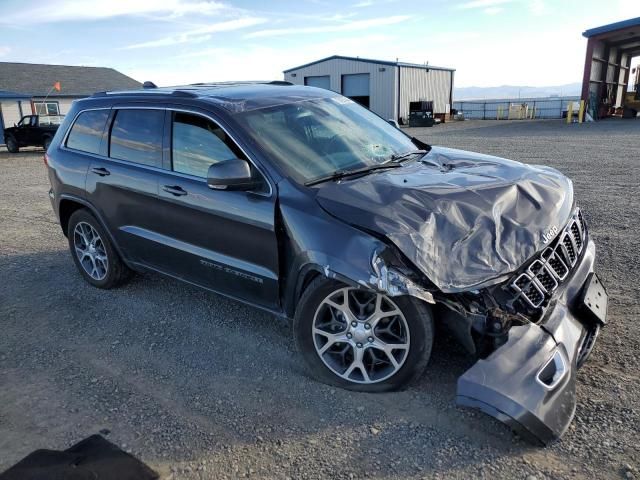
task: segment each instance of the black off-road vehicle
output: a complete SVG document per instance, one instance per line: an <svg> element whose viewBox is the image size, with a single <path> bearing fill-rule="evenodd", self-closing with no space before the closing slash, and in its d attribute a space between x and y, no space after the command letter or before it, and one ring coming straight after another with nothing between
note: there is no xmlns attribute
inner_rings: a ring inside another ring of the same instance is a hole
<svg viewBox="0 0 640 480"><path fill-rule="evenodd" d="M23 117L18 124L4 130L5 145L10 153L17 153L21 147L42 147L46 150L49 146L62 121L63 116L50 116L28 115Z"/></svg>

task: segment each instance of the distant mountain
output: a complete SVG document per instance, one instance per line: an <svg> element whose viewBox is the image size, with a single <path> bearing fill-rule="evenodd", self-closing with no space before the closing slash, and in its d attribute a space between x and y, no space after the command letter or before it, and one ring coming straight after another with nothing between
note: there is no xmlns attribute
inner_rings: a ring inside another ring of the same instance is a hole
<svg viewBox="0 0 640 480"><path fill-rule="evenodd" d="M493 87L454 87L454 101L483 99L522 98L532 98L556 96L576 96L581 94L582 83L571 83L566 85L541 87L519 86L512 86L508 85Z"/></svg>

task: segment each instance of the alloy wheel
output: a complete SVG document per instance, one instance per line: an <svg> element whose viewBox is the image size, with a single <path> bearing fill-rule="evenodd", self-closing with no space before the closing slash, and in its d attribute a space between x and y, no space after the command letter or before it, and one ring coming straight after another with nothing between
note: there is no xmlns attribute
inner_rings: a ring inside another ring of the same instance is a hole
<svg viewBox="0 0 640 480"><path fill-rule="evenodd" d="M316 310L312 325L312 334L316 352L327 367L338 376L351 382L369 384L380 382L392 376L400 370L408 355L410 344L410 338L408 324L401 310L388 296L375 292L346 287L330 294L322 301Z"/></svg>
<svg viewBox="0 0 640 480"><path fill-rule="evenodd" d="M108 270L108 259L103 241L95 228L86 222L78 222L74 229L74 246L77 257L85 272L93 279L99 281L103 280L107 276Z"/></svg>

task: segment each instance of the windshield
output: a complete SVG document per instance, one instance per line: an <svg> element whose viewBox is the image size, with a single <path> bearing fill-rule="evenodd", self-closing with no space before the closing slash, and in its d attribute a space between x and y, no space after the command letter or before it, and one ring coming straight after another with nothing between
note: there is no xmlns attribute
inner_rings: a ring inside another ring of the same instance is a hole
<svg viewBox="0 0 640 480"><path fill-rule="evenodd" d="M311 182L337 172L379 165L390 160L392 156L416 149L410 138L381 118L345 97L331 97L281 105L238 113L238 120L249 133L266 151L267 155L300 183Z"/></svg>

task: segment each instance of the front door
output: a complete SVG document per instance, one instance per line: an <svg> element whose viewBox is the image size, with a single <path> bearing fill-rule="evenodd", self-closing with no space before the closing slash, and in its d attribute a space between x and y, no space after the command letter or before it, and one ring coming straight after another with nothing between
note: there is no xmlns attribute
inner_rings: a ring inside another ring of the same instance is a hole
<svg viewBox="0 0 640 480"><path fill-rule="evenodd" d="M180 111L168 111L166 123L170 146L164 172L159 175L159 194L163 219L156 241L163 246L163 254L156 259L165 271L181 278L243 300L269 308L277 308L279 301L278 278L278 253L275 229L275 197L266 178L255 169L254 173L262 179L262 187L252 191L213 190L207 186L206 175L211 164L235 158L250 160L234 140L209 116L203 113L188 113Z"/></svg>
<svg viewBox="0 0 640 480"><path fill-rule="evenodd" d="M35 126L37 121L37 117L32 115L22 117L18 125L18 129L16 132L16 140L20 146L31 146L36 144L35 139L37 135L37 129Z"/></svg>

